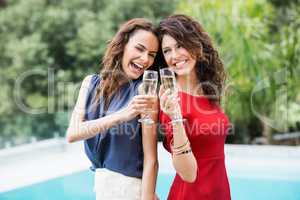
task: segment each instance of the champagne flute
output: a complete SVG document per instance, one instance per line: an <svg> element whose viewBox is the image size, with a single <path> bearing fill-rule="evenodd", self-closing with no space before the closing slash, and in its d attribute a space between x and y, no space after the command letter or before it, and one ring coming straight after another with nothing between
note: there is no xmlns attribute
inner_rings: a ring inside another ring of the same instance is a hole
<svg viewBox="0 0 300 200"><path fill-rule="evenodd" d="M175 74L173 71L167 68L162 68L164 69L160 69L160 74L161 80L164 90L170 89L171 91L171 93L177 93L176 81Z"/></svg>
<svg viewBox="0 0 300 200"><path fill-rule="evenodd" d="M171 70L168 68L162 68L164 69L160 69L160 76L161 80L164 90L170 89L171 92L175 97L177 100L178 93L178 89L176 84L176 80L175 73ZM175 116L175 119L178 119L183 120L179 114L177 113L178 116Z"/></svg>
<svg viewBox="0 0 300 200"><path fill-rule="evenodd" d="M142 92L144 95L155 96L156 96L157 87L158 81L158 72L151 70L145 70L143 75ZM154 122L150 116L149 113L150 115L151 110L146 110L144 111L148 112L145 116L139 119L139 122L147 124L153 124Z"/></svg>

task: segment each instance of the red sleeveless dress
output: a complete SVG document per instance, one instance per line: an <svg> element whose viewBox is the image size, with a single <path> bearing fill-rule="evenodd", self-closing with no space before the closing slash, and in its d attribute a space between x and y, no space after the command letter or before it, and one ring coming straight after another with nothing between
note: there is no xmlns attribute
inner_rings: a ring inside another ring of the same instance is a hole
<svg viewBox="0 0 300 200"><path fill-rule="evenodd" d="M176 174L168 195L168 200L230 200L230 189L224 161L224 145L226 137L230 127L228 118L222 111L219 106L212 103L204 96L193 96L183 92L179 92L180 101L183 118L185 118L184 126L191 145L192 150L197 161L198 168L197 171L197 177L194 183L189 183L182 180L178 174ZM170 144L173 137L172 131L172 127L169 123L170 119L166 114L161 111L160 114L160 121L165 133L164 146L170 153L171 151Z"/></svg>

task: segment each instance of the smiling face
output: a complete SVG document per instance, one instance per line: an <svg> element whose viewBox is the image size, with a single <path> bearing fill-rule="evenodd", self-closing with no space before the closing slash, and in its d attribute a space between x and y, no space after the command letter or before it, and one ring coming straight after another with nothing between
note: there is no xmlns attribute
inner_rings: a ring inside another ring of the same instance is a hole
<svg viewBox="0 0 300 200"><path fill-rule="evenodd" d="M150 67L153 63L158 50L159 43L157 37L152 33L148 31L144 30L136 30L133 34L129 39L128 43L125 46L122 61L122 66L123 70L128 77L132 79L136 79L140 77L147 68Z"/></svg>
<svg viewBox="0 0 300 200"><path fill-rule="evenodd" d="M169 35L164 35L162 39L162 49L165 60L169 68L171 68L178 76L182 76L189 75L194 72L196 63L196 60L186 49L179 45L175 39Z"/></svg>

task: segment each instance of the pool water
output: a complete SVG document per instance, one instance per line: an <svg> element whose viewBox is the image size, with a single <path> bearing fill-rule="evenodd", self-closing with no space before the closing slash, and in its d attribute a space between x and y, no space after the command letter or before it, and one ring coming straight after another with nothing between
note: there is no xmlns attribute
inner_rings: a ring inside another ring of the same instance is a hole
<svg viewBox="0 0 300 200"><path fill-rule="evenodd" d="M93 191L93 172L89 171L83 171L66 176L50 180L32 185L6 192L0 194L0 200L51 200L58 199L71 200L75 199L78 200L95 200L95 195ZM234 200L265 200L269 199L276 200L300 200L300 180L283 180L261 179L258 177L257 179L251 178L230 178L230 183L232 198ZM161 200L165 200L167 197L168 191L173 180L173 175L169 174L159 174L157 182L157 193Z"/></svg>

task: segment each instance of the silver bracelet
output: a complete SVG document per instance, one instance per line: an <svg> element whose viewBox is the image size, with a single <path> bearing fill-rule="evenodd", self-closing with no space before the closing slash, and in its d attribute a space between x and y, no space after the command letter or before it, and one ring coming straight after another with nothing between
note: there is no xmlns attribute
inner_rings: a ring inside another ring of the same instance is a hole
<svg viewBox="0 0 300 200"><path fill-rule="evenodd" d="M183 122L186 120L181 117L176 117L169 122L172 124Z"/></svg>

